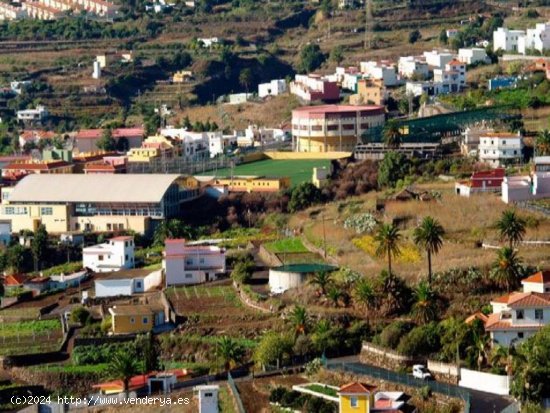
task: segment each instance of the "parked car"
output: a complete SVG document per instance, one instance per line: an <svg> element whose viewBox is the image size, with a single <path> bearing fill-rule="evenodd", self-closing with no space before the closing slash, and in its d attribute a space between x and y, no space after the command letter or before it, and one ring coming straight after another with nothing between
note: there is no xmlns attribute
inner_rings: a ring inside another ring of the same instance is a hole
<svg viewBox="0 0 550 413"><path fill-rule="evenodd" d="M414 365L412 371L413 377L423 380L433 380L433 377L426 367L423 365Z"/></svg>

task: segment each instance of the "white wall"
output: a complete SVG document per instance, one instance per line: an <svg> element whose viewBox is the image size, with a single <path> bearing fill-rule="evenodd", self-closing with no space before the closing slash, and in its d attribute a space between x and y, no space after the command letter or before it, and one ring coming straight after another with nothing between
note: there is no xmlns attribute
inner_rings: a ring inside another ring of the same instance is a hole
<svg viewBox="0 0 550 413"><path fill-rule="evenodd" d="M273 270L275 269L269 269L269 284L271 292L276 293L281 293L291 288L295 288L299 287L304 284L306 278L306 274L288 272Z"/></svg>
<svg viewBox="0 0 550 413"><path fill-rule="evenodd" d="M128 296L132 295L133 291L133 279L128 279L110 280L104 279L106 280L95 280L95 297L109 297L122 295L124 296Z"/></svg>
<svg viewBox="0 0 550 413"><path fill-rule="evenodd" d="M487 373L461 368L460 372L461 376L459 386L500 395L508 395L510 392L510 384L511 380L508 376L504 376Z"/></svg>
<svg viewBox="0 0 550 413"><path fill-rule="evenodd" d="M161 285L162 281L162 270L158 270L152 272L143 279L144 289L144 291L149 291L149 290Z"/></svg>

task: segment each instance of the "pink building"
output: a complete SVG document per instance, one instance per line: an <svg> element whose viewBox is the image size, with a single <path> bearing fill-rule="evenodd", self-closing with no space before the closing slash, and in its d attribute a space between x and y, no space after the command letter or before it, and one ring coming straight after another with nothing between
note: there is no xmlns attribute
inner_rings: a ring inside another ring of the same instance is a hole
<svg viewBox="0 0 550 413"><path fill-rule="evenodd" d="M313 74L308 75L296 75L294 81L290 83L290 92L306 102L318 101L331 102L337 102L340 97L340 88L336 81L330 81L319 75Z"/></svg>
<svg viewBox="0 0 550 413"><path fill-rule="evenodd" d="M75 144L79 152L92 152L98 150L97 143L101 138L103 133L103 129L83 129L78 132L75 137ZM118 128L113 130L112 133L113 138L118 142L122 138L126 139L128 144L128 149L141 147L145 131L143 127L133 127L131 128Z"/></svg>
<svg viewBox="0 0 550 413"><path fill-rule="evenodd" d="M225 254L225 250L216 246L204 245L188 245L185 239L166 239L165 246L163 265L165 272L166 286L188 284L198 284L217 279L217 276L226 272Z"/></svg>

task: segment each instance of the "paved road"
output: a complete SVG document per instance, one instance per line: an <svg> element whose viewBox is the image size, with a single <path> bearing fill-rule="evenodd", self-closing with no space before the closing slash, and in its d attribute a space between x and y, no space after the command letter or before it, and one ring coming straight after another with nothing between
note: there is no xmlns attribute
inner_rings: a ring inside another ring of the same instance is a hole
<svg viewBox="0 0 550 413"><path fill-rule="evenodd" d="M489 393L473 390L446 383L430 382L424 382L413 378L407 379L405 375L400 375L396 372L359 362L357 356L342 358L336 360L332 359L328 361L328 369L341 369L344 362L346 368L358 374L363 374L377 378L381 378L387 381L403 384L407 384L418 386L429 384L436 393L439 386L444 391L457 394L461 394L470 393L470 398L471 406L470 413L499 413L505 408L512 404L511 400L505 397L496 395ZM397 380L398 376L403 380Z"/></svg>

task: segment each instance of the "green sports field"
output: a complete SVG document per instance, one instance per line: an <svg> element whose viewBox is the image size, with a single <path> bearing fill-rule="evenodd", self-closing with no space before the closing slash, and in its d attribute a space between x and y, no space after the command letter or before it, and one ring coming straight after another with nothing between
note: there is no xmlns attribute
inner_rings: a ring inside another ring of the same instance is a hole
<svg viewBox="0 0 550 413"><path fill-rule="evenodd" d="M316 167L330 166L330 160L321 159L317 160L278 160L268 159L236 166L233 172L235 176L244 175L251 175L277 177L282 177L287 176L291 178L291 185L294 186L306 181L311 181L313 168ZM214 171L207 172L203 174L209 176L214 175L218 177L223 177L230 176L231 172L229 168L225 168Z"/></svg>

